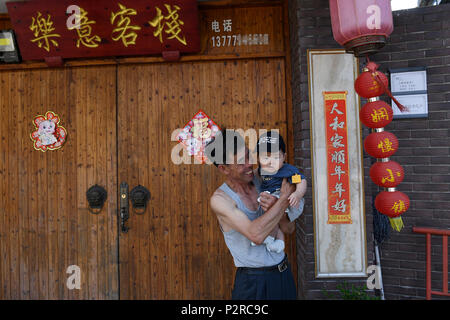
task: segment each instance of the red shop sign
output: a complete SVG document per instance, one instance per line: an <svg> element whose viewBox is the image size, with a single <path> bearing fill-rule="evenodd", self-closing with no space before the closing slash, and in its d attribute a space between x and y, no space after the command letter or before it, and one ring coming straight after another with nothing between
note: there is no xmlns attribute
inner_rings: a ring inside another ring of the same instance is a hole
<svg viewBox="0 0 450 320"><path fill-rule="evenodd" d="M8 10L17 39L23 60L40 60L53 57L70 58L149 55L167 52L194 53L200 51L200 42L197 0L98 0L94 1L82 0L37 0L25 2L7 2Z"/></svg>

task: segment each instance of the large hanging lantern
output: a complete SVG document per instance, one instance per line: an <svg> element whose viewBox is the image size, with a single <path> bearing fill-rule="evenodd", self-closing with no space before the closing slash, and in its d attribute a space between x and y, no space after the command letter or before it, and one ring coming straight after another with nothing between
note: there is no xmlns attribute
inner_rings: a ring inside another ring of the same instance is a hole
<svg viewBox="0 0 450 320"><path fill-rule="evenodd" d="M392 122L393 118L393 111L391 107L385 102L381 100L376 101L368 102L361 108L360 113L360 119L362 123L366 126L370 128L383 128L387 125Z"/></svg>
<svg viewBox="0 0 450 320"><path fill-rule="evenodd" d="M334 39L340 44L345 47L347 52L359 57L378 52L385 45L387 37L393 32L393 21L390 0L359 0L357 1L329 0L331 19Z"/></svg>
<svg viewBox="0 0 450 320"><path fill-rule="evenodd" d="M372 156L379 159L382 158L387 158L393 155L398 149L399 144L398 140L395 135L391 133L386 131L380 132L374 132L368 135L364 141L364 148L367 153Z"/></svg>
<svg viewBox="0 0 450 320"><path fill-rule="evenodd" d="M381 187L387 188L391 188L395 187L403 181L404 177L404 171L402 167L398 162L391 161L381 162L377 162L373 164L370 170L370 176L373 182L377 185Z"/></svg>

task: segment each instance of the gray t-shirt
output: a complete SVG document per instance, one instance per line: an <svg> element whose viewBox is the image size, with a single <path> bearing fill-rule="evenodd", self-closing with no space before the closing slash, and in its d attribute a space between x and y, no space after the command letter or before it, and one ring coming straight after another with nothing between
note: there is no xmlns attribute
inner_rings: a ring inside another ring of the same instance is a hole
<svg viewBox="0 0 450 320"><path fill-rule="evenodd" d="M252 246L250 240L236 230L232 230L225 232L222 230L225 242L230 251L230 252L233 257L235 266L238 267L251 267L256 268L277 265L284 259L285 253L269 252L264 244L255 246ZM250 210L249 210L241 200L238 194L237 194L225 183L218 187L233 199L237 205L238 208L252 221L265 213L260 206L255 212ZM254 183L258 191L260 190L260 184L258 178L255 176Z"/></svg>

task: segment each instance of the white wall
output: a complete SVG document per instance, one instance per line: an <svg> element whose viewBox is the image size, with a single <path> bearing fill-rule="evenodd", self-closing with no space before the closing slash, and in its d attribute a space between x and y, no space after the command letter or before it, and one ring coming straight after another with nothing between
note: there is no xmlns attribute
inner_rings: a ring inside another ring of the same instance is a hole
<svg viewBox="0 0 450 320"><path fill-rule="evenodd" d="M0 13L7 13L7 11L6 2L19 1L28 1L26 0L0 0Z"/></svg>
<svg viewBox="0 0 450 320"><path fill-rule="evenodd" d="M6 1L4 0L0 0L0 13L5 13L7 11L5 3Z"/></svg>

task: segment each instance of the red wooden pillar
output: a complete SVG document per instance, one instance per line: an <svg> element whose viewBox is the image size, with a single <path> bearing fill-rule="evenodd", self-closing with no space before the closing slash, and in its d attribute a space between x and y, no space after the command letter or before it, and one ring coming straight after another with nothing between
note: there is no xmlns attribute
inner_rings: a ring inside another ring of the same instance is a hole
<svg viewBox="0 0 450 320"><path fill-rule="evenodd" d="M431 234L427 232L426 237L426 298L427 300L431 300Z"/></svg>
<svg viewBox="0 0 450 320"><path fill-rule="evenodd" d="M413 227L413 232L417 233L421 233L426 235L426 299L431 300L432 294L437 295L446 296L450 296L448 289L448 237L450 234L450 230L435 229L429 228L425 228ZM432 291L431 286L431 234L437 235L441 235L443 237L442 242L442 261L443 265L442 270L443 275L442 278L442 291Z"/></svg>
<svg viewBox="0 0 450 320"><path fill-rule="evenodd" d="M442 241L443 249L443 290L441 290L445 293L448 293L448 236L444 235L443 236L443 243Z"/></svg>

